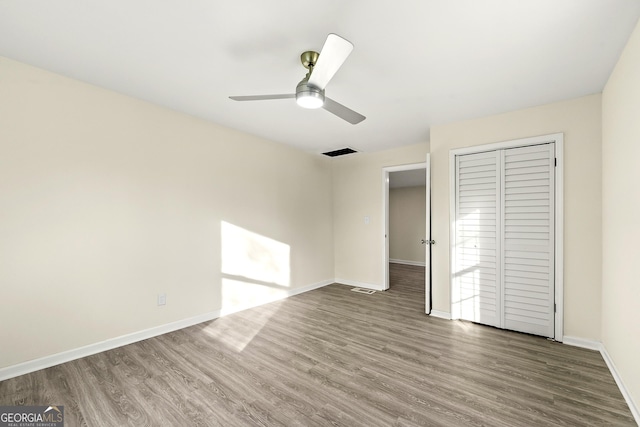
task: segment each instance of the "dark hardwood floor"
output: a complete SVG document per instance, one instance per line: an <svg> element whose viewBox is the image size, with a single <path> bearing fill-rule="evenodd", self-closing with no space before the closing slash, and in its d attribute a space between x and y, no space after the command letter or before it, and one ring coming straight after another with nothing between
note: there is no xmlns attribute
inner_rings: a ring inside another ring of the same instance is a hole
<svg viewBox="0 0 640 427"><path fill-rule="evenodd" d="M86 425L93 426L252 426L415 426L549 426L636 425L629 410L601 356L597 352L567 346L541 338L458 321L448 321L424 315L423 268L392 264L390 290L369 295L351 292L349 287L336 284L175 332L29 374L0 383L0 405L65 405L66 426Z"/></svg>

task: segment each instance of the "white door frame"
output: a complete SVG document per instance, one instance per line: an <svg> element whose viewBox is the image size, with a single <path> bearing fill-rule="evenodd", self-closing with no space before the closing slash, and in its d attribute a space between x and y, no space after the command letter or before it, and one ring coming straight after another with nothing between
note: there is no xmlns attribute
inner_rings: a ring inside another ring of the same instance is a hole
<svg viewBox="0 0 640 427"><path fill-rule="evenodd" d="M425 314L431 314L432 303L431 296L432 291L431 280L432 273L431 256L432 247L435 242L432 240L431 229L431 166L430 153L427 153L426 158L426 216L425 239L427 241L425 249Z"/></svg>
<svg viewBox="0 0 640 427"><path fill-rule="evenodd" d="M455 252L455 185L456 181L455 170L456 155L469 154L488 151L554 142L556 163L555 174L555 243L554 247L555 275L555 315L554 340L563 342L563 314L564 308L563 297L564 293L563 272L563 250L564 228L563 222L564 214L563 145L564 138L563 133L552 134L495 143L474 146L450 150L449 174L450 190L449 194L450 206L450 248L450 301L451 319L460 319L460 313L453 300L454 291L453 287L455 282L453 274L456 265Z"/></svg>
<svg viewBox="0 0 640 427"><path fill-rule="evenodd" d="M430 228L430 170L429 166L430 156L428 153L426 162L387 167L383 167L382 174L383 200L383 234L384 238L383 259L383 290L389 290L389 192L389 173L421 169L425 169L426 177L426 193L427 199L426 222L427 224L425 240L431 241ZM426 254L425 277L425 309L428 315L431 304L430 297L431 290L430 275L430 255L429 247L427 247Z"/></svg>

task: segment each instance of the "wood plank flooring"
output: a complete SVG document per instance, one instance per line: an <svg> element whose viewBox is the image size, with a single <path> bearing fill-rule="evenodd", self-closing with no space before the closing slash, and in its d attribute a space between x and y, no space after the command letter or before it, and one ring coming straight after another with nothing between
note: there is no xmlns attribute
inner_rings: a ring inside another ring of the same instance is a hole
<svg viewBox="0 0 640 427"><path fill-rule="evenodd" d="M351 292L349 287L337 284L144 341L1 382L0 405L65 405L66 426L418 426L549 426L636 425L629 410L601 356L597 352L567 346L541 338L458 321L448 321L424 315L423 268L391 264L391 290L368 295Z"/></svg>

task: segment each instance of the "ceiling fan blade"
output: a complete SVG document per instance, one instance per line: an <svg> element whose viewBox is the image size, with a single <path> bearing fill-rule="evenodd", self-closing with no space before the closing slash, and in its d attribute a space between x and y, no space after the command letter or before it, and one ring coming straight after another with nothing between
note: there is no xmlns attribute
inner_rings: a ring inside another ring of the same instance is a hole
<svg viewBox="0 0 640 427"><path fill-rule="evenodd" d="M236 101L249 101L264 100L287 99L294 98L297 96L294 94L276 94L272 95L264 95L242 96L230 96L229 98Z"/></svg>
<svg viewBox="0 0 640 427"><path fill-rule="evenodd" d="M366 117L356 112L333 100L325 96L325 101L322 107L333 114L354 125L359 123L366 119Z"/></svg>
<svg viewBox="0 0 640 427"><path fill-rule="evenodd" d="M353 50L353 44L345 39L335 34L329 34L324 44L317 61L309 78L308 84L323 90Z"/></svg>

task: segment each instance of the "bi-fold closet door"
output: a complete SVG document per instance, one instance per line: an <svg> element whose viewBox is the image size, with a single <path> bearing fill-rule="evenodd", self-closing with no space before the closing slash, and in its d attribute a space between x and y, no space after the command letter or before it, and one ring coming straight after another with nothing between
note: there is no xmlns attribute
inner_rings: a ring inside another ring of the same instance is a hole
<svg viewBox="0 0 640 427"><path fill-rule="evenodd" d="M554 337L554 242L555 156L553 143L497 150L456 156L455 167L455 248L453 297L459 302L460 318L498 327L550 337Z"/></svg>

